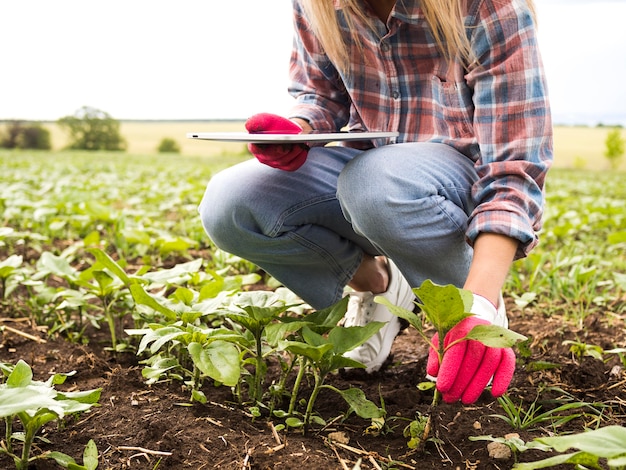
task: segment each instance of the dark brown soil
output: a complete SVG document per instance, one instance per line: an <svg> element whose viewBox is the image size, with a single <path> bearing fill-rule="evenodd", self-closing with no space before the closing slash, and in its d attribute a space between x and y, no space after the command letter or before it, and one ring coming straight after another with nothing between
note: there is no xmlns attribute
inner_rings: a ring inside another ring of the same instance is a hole
<svg viewBox="0 0 626 470"><path fill-rule="evenodd" d="M45 380L50 373L77 371L62 387L83 390L102 387L100 406L79 416L67 418L61 425L48 424L41 434L49 443L39 441L34 453L50 450L62 451L81 462L83 450L89 439L94 439L100 454L98 469L354 469L510 469L515 459L497 460L489 457L486 441L469 441L470 436L503 436L516 431L524 441L554 433L580 432L587 427L626 423L626 374L616 355L606 362L588 357L574 359L563 341L569 339L608 349L625 345L624 319L614 315L588 317L583 327L578 327L559 317L543 317L540 312L521 311L508 301L512 329L532 338L531 356L521 358L508 395L514 403L520 403L526 411L539 395L542 412L558 405L557 398L604 404L602 415L587 414L555 429L547 421L527 430L517 430L493 415L504 414L498 403L486 392L474 406L443 405L431 410L432 392L418 390L417 383L424 381L426 349L414 330L408 329L395 340L391 364L380 372L370 376L354 372L334 375L327 381L339 388L360 387L372 401L379 403L382 396L388 415L388 431L378 436L366 432L369 422L352 415L345 421L341 419L347 408L346 403L335 393L325 390L319 396L316 409L328 424L326 428L312 428L306 437L297 431L274 432L271 423L264 418L253 419L246 408L235 405L230 388L204 386L208 403L189 405L189 392L176 382L145 385L138 359L132 353L114 354L105 349L106 338L94 332L88 345L72 344L62 338L52 339L26 321L19 321L5 304L0 310L1 323L47 341L41 343L6 330L0 334L0 361L10 363L23 359L31 365L37 378ZM404 428L417 412L431 415L431 438L420 451L411 451L403 434ZM518 455L521 462L545 458L550 454L528 451ZM39 470L59 468L52 460L40 460L32 467ZM535 371L537 361L556 364L556 368ZM0 456L0 468L14 468L13 462L5 456Z"/></svg>

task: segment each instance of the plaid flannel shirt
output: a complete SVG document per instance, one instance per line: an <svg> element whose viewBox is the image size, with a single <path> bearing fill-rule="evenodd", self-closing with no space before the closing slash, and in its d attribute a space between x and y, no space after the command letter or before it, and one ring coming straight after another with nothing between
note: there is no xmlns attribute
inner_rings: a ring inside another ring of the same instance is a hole
<svg viewBox="0 0 626 470"><path fill-rule="evenodd" d="M397 142L436 142L450 145L472 160L479 177L472 190L475 208L470 218L466 235L470 245L481 232L499 233L521 241L517 257L525 256L537 243L537 233L540 229L544 201L543 188L545 175L552 162L552 129L546 85L533 20L524 0L470 0L465 20L466 30L476 62L470 65L443 59L416 0L398 1L386 25L376 19L375 30L358 23L362 40L362 50L351 42L349 72L342 73L330 62L313 34L298 0L294 0L295 37L290 68L290 93L298 100L288 116L306 119L316 131L336 131L347 126L350 130L399 131ZM348 38L342 11L337 9L344 32Z"/></svg>

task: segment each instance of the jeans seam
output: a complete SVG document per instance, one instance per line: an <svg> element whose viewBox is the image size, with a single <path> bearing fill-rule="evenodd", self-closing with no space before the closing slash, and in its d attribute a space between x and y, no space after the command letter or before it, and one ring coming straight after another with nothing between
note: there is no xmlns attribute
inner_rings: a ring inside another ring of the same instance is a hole
<svg viewBox="0 0 626 470"><path fill-rule="evenodd" d="M276 222L270 231L267 236L274 237L280 232L280 230L284 225L286 219L295 213L305 208L318 204L329 201L336 198L335 194L330 195L320 196L313 199L303 201L296 205L289 207L287 210L283 211L277 219Z"/></svg>
<svg viewBox="0 0 626 470"><path fill-rule="evenodd" d="M461 227L450 214L445 208L444 204L441 204L439 198L436 202L437 206L442 212L451 222L457 229L460 234L465 234L467 227ZM467 190L457 188L452 186L452 188L458 193L468 194ZM442 198L443 201L449 201L449 199L439 192L437 195ZM468 217L469 219L469 214L465 213ZM471 191L469 193L471 196ZM462 210L465 212L465 209Z"/></svg>

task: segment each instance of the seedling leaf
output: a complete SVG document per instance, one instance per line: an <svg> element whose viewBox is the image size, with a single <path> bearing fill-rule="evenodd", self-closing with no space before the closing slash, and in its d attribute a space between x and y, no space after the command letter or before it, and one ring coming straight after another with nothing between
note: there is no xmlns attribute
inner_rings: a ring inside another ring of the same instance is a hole
<svg viewBox="0 0 626 470"><path fill-rule="evenodd" d="M188 345L188 350L193 361L200 371L215 380L222 383L227 386L236 386L240 377L240 365L239 352L233 344L221 340L217 340L206 346L196 342L193 342Z"/></svg>
<svg viewBox="0 0 626 470"><path fill-rule="evenodd" d="M422 330L422 321L420 317L411 311L395 305L391 303L388 299L382 296L376 296L374 300L379 303L387 307L390 312L395 315L409 322L409 324L421 332Z"/></svg>
<svg viewBox="0 0 626 470"><path fill-rule="evenodd" d="M365 394L361 389L355 388L350 388L346 390L339 390L332 387L332 389L338 392L355 412L360 417L366 419L374 419L383 417L385 414L384 410L378 407L371 401L366 398Z"/></svg>
<svg viewBox="0 0 626 470"><path fill-rule="evenodd" d="M303 356L308 358L315 363L320 363L325 354L333 349L333 345L329 343L318 345L311 345L306 343L293 341L285 341L280 343L282 349L293 353L297 355Z"/></svg>
<svg viewBox="0 0 626 470"><path fill-rule="evenodd" d="M323 333L336 326L346 313L349 297L345 296L340 301L325 309L319 310L305 316L302 320L312 324L311 329L319 333Z"/></svg>
<svg viewBox="0 0 626 470"><path fill-rule="evenodd" d="M528 339L524 336L511 330L495 325L477 325L470 330L466 336L467 339L475 340L480 342L486 346L496 348L509 348L513 346L517 343Z"/></svg>
<svg viewBox="0 0 626 470"><path fill-rule="evenodd" d="M353 349L361 345L382 328L385 324L382 322L370 322L364 326L348 327L336 327L331 330L328 335L328 340L333 346L333 353L340 355Z"/></svg>
<svg viewBox="0 0 626 470"><path fill-rule="evenodd" d="M29 410L36 410L43 407L55 408L62 417L63 411L58 401L55 400L56 393L52 388L32 385L24 385L17 388L8 388L0 389L0 417L5 417L14 415Z"/></svg>
<svg viewBox="0 0 626 470"><path fill-rule="evenodd" d="M462 291L453 285L440 286L435 284L429 280L425 280L419 288L414 288L413 291L421 302L421 307L430 323L439 331L448 331L462 320L468 316L473 300L470 300L471 293L467 293L461 294Z"/></svg>
<svg viewBox="0 0 626 470"><path fill-rule="evenodd" d="M98 465L98 450L96 445L92 438L90 439L87 444L83 453L83 463L87 470L95 470Z"/></svg>
<svg viewBox="0 0 626 470"><path fill-rule="evenodd" d="M98 248L90 248L86 250L86 251L92 254L96 259L99 262L121 280L124 284L128 286L131 282L125 271L106 253L102 250Z"/></svg>
<svg viewBox="0 0 626 470"><path fill-rule="evenodd" d="M19 360L9 375L7 379L6 385L10 388L16 388L23 387L31 383L33 375L32 370L28 364L24 360Z"/></svg>
<svg viewBox="0 0 626 470"><path fill-rule="evenodd" d="M538 440L543 443L549 445L559 452L563 452L571 448L573 448L605 458L612 458L624 455L626 447L626 428L619 426L608 426L591 431L570 435L540 438Z"/></svg>
<svg viewBox="0 0 626 470"><path fill-rule="evenodd" d="M518 470L533 470L547 468L551 468L563 464L567 464L582 465L582 468L592 468L598 470L602 470L602 468L599 464L599 458L591 454L582 452L559 455L538 461L525 463L519 463L514 466L513 469Z"/></svg>
<svg viewBox="0 0 626 470"><path fill-rule="evenodd" d="M53 451L46 454L46 457L53 460L62 467L66 468L70 468L70 465L73 465L76 469L76 461L70 456L66 454L57 451Z"/></svg>
<svg viewBox="0 0 626 470"><path fill-rule="evenodd" d="M166 307L161 304L153 297L146 292L145 291L142 286L136 283L132 283L129 288L134 299L137 304L144 305L151 308L156 311L163 314L169 321L175 321L177 317L176 312Z"/></svg>

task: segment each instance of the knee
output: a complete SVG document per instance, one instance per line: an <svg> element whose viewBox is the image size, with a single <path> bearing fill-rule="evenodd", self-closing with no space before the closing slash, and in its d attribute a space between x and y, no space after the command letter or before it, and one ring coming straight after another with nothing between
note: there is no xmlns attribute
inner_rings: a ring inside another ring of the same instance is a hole
<svg viewBox="0 0 626 470"><path fill-rule="evenodd" d="M394 200L399 199L397 177L385 165L385 159L375 150L371 150L350 161L342 171L339 177L337 188L337 196L345 216L354 224L358 220L372 220L393 213Z"/></svg>
<svg viewBox="0 0 626 470"><path fill-rule="evenodd" d="M238 214L244 207L238 184L229 169L213 176L209 182L198 209L203 227L208 236L215 245L226 251L233 252L232 241L240 223L237 222Z"/></svg>

